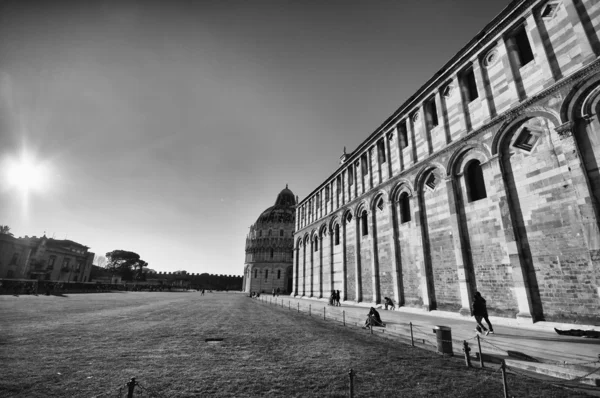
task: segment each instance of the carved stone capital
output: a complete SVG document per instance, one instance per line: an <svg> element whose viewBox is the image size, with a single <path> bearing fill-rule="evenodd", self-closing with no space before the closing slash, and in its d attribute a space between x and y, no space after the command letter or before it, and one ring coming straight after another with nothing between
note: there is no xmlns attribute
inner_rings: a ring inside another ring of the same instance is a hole
<svg viewBox="0 0 600 398"><path fill-rule="evenodd" d="M572 136L572 132L574 125L573 121L569 121L561 125L555 127L555 130L561 138L565 138L570 137Z"/></svg>

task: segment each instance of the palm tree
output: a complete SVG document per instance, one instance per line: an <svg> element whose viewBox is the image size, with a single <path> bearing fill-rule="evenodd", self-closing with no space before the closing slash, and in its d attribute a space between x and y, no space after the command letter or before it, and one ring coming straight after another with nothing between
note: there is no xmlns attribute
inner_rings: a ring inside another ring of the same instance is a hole
<svg viewBox="0 0 600 398"><path fill-rule="evenodd" d="M10 227L5 225L0 225L0 234L5 234L10 236L14 236L10 231Z"/></svg>

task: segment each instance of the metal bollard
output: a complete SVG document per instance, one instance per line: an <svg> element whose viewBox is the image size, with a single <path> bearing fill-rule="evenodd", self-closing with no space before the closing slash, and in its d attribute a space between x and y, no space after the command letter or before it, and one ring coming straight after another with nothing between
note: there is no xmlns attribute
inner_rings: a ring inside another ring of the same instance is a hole
<svg viewBox="0 0 600 398"><path fill-rule="evenodd" d="M482 353L480 341L480 337L481 336L477 335L477 339L478 345L479 354L480 364L482 368L484 367L484 363Z"/></svg>
<svg viewBox="0 0 600 398"><path fill-rule="evenodd" d="M309 304L309 316L311 316L311 304Z"/></svg>
<svg viewBox="0 0 600 398"><path fill-rule="evenodd" d="M128 391L128 398L133 398L134 391L136 383L135 380L135 376L134 378L130 378L132 379L127 383Z"/></svg>
<svg viewBox="0 0 600 398"><path fill-rule="evenodd" d="M463 345L463 349L465 357L466 366L468 367L472 367L469 353L470 353L470 349L466 340L464 340Z"/></svg>
<svg viewBox="0 0 600 398"><path fill-rule="evenodd" d="M326 309L324 306L323 311L324 320L326 320Z"/></svg>
<svg viewBox="0 0 600 398"><path fill-rule="evenodd" d="M351 368L349 372L350 383L349 394L350 398L353 398L354 389L353 386L353 378L355 374L352 368Z"/></svg>
<svg viewBox="0 0 600 398"><path fill-rule="evenodd" d="M299 302L297 303L298 307L298 314L300 312L299 307Z"/></svg>
<svg viewBox="0 0 600 398"><path fill-rule="evenodd" d="M345 312L343 309L343 325L346 326L345 317Z"/></svg>
<svg viewBox="0 0 600 398"><path fill-rule="evenodd" d="M414 343L413 330L413 326L412 322L409 323L410 327L411 341L411 346L414 347Z"/></svg>
<svg viewBox="0 0 600 398"><path fill-rule="evenodd" d="M509 394L508 389L506 378L506 368L505 361L503 360L501 365L501 369L503 381L504 393L504 398L509 398Z"/></svg>

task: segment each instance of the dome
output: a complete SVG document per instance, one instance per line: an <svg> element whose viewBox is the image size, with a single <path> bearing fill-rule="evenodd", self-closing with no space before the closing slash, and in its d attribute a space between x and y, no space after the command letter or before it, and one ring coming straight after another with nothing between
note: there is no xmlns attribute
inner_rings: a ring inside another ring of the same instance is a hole
<svg viewBox="0 0 600 398"><path fill-rule="evenodd" d="M283 189L278 195L275 204L275 206L295 206L296 202L295 197L292 191L288 189L287 185L286 183L286 188Z"/></svg>
<svg viewBox="0 0 600 398"><path fill-rule="evenodd" d="M271 223L276 222L293 223L295 218L295 210L296 200L292 191L288 189L287 185L278 195L274 206L268 208L258 217L257 223Z"/></svg>

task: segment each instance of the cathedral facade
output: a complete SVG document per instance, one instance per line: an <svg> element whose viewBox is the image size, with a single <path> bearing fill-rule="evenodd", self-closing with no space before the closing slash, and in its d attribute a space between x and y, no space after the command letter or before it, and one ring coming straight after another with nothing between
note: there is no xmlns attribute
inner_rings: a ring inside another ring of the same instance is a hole
<svg viewBox="0 0 600 398"><path fill-rule="evenodd" d="M479 291L486 298L490 314L533 322L541 320L586 323L600 323L600 157L600 2L596 0L514 0L353 151L342 156L339 167L296 206L293 295L324 298L333 290L341 290L343 300L379 304L386 295L403 306L468 314L474 292Z"/></svg>
<svg viewBox="0 0 600 398"><path fill-rule="evenodd" d="M246 254L243 281L243 288L246 293L270 293L274 290L289 294L292 288L293 234L294 236L296 197L287 187L281 191L277 197L275 205L265 210L251 227L246 240Z"/></svg>

